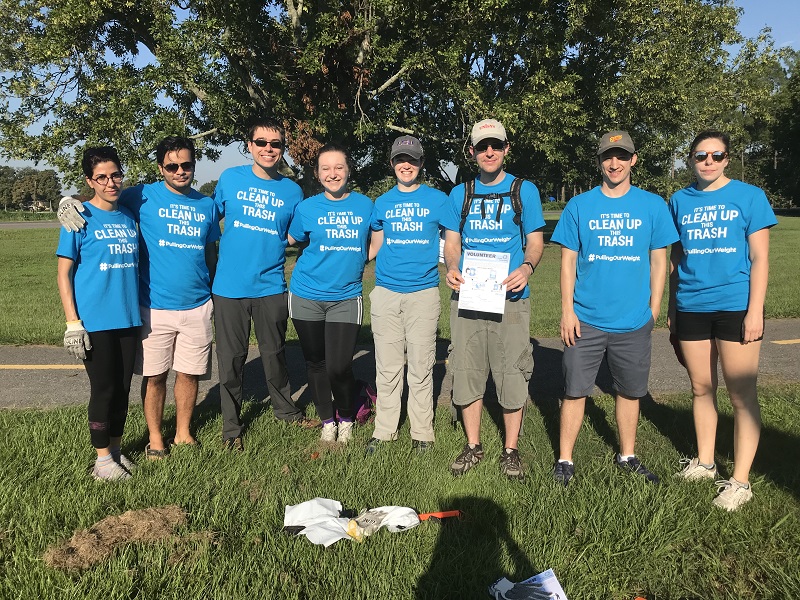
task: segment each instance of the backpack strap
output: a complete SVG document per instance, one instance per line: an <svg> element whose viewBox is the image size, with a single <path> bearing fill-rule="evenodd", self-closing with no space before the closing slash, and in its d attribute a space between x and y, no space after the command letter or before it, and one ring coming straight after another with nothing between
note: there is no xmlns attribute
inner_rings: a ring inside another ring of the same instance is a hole
<svg viewBox="0 0 800 600"><path fill-rule="evenodd" d="M463 230L471 205L472 200L475 194L475 180L471 178L464 183L464 198L461 213L461 219L459 227L459 233L462 234Z"/></svg>
<svg viewBox="0 0 800 600"><path fill-rule="evenodd" d="M486 197L493 196L498 199L500 203L497 210L495 220L499 222L502 209L504 196L510 196L510 198L514 212L513 222L519 227L522 246L525 249L526 243L522 221L522 212L523 208L521 198L521 188L525 179L515 177L510 186L510 191L499 194L475 194L475 179L470 179L464 183L464 198L461 213L461 219L459 227L459 233L463 233L463 229L472 204L472 200L477 197ZM482 218L485 218L485 214L482 214Z"/></svg>
<svg viewBox="0 0 800 600"><path fill-rule="evenodd" d="M521 241L523 249L526 247L526 238L524 232L522 221L522 212L523 208L521 198L521 187L525 180L522 178L515 178L512 182L510 190L511 201L514 212L513 222L519 226L520 230Z"/></svg>

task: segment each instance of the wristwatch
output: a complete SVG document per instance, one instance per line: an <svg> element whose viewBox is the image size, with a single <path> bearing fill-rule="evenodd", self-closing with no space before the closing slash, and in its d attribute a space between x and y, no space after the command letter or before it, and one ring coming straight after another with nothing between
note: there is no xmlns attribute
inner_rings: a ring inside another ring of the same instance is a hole
<svg viewBox="0 0 800 600"><path fill-rule="evenodd" d="M526 265L528 265L531 269L531 276L535 270L535 269L531 262L529 261L525 261L521 264Z"/></svg>

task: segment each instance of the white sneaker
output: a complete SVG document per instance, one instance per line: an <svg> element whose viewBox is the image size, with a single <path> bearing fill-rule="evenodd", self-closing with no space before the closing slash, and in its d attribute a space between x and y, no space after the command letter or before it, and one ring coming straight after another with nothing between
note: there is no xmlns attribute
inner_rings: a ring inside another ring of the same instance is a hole
<svg viewBox="0 0 800 600"><path fill-rule="evenodd" d="M686 458L679 460L684 469L675 474L677 477L689 480L716 479L719 476L715 465L711 468L707 468L699 463L699 458L687 459Z"/></svg>
<svg viewBox="0 0 800 600"><path fill-rule="evenodd" d="M718 486L718 495L713 499L713 504L728 511L734 511L752 499L753 494L750 486L739 482L732 477L728 480L719 480L714 483Z"/></svg>
<svg viewBox="0 0 800 600"><path fill-rule="evenodd" d="M343 444L347 444L352 438L353 422L344 421L339 423L338 432L338 442Z"/></svg>
<svg viewBox="0 0 800 600"><path fill-rule="evenodd" d="M119 454L119 459L114 461L125 469L132 474L138 466L127 457L123 454Z"/></svg>
<svg viewBox="0 0 800 600"><path fill-rule="evenodd" d="M323 424L320 440L324 442L335 442L337 438L337 426L335 422Z"/></svg>
<svg viewBox="0 0 800 600"><path fill-rule="evenodd" d="M126 480L131 478L131 473L119 464L112 461L111 465L109 468L101 470L95 465L92 470L91 475L95 480L106 481Z"/></svg>

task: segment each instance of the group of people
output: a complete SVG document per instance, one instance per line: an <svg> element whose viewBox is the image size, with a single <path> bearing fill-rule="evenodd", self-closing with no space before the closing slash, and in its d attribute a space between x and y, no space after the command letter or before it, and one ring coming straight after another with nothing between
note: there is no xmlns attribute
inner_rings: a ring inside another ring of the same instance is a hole
<svg viewBox="0 0 800 600"><path fill-rule="evenodd" d="M412 448L425 453L434 443L433 369L440 307L438 262L442 235L447 287L452 288L450 370L453 376L452 404L460 408L467 442L450 467L453 476L465 474L485 457L481 439L481 414L488 376L492 375L502 412L504 441L498 468L512 480L525 476L518 443L533 365L530 325L529 280L542 257L544 220L537 186L504 171L510 144L504 126L490 118L472 126L469 151L480 173L446 195L421 182L425 154L419 139L406 135L395 139L389 154L397 185L374 201L349 189L352 162L346 148L331 142L320 149L314 171L323 191L304 200L300 187L278 171L287 143L281 122L264 118L249 128L247 146L254 164L224 170L211 199L191 189L196 160L191 140L172 136L159 143L156 155L163 182L122 189L123 169L113 147L86 148L82 168L95 196L85 204L68 197L61 202L58 282L67 321L64 346L84 362L91 385L88 428L98 456L91 474L98 479L127 479L135 465L120 452L132 372L143 374L143 402L150 438L144 456L159 461L176 445L198 445L189 428L199 377L208 372L214 315L225 449L243 451L242 377L253 323L275 417L306 428L321 426L322 441L348 443L352 438L357 388L351 365L363 314L362 279L365 263L375 258L375 289L370 293L377 390L375 429L365 451L370 455L397 438L406 366ZM762 190L725 177L730 141L724 133L705 130L692 142L689 155L697 180L669 201L631 185L631 170L639 159L632 138L623 130L602 135L596 153L602 184L568 202L551 239L561 246L562 337L565 393L561 408L559 454L552 473L566 487L575 476L573 451L601 361L606 355L615 387L619 446L615 466L652 484L660 481L634 454L640 399L647 393L653 325L659 314L668 271L667 247L671 245L669 327L678 338L692 385L698 452L678 474L686 479L718 478L713 454L717 420L716 365L719 360L734 410L735 466L732 478L719 481L715 505L733 511L752 497L748 478L761 430L756 385L767 281L769 228L777 222ZM481 253L505 262L502 309L489 312L458 307L467 253ZM305 417L292 399L284 352L288 318L292 319L306 362L309 387L319 421ZM162 424L168 370L175 369L176 434L165 440ZM286 246L303 245L288 287L284 273Z"/></svg>

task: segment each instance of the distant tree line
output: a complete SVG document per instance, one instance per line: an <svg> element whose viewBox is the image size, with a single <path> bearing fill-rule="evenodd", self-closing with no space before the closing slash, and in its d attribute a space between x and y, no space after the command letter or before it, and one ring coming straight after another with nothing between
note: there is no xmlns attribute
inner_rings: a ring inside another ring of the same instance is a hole
<svg viewBox="0 0 800 600"><path fill-rule="evenodd" d="M17 169L7 166L0 166L0 207L5 211L16 210L51 211L56 207L61 195L61 184L55 169L39 170L32 168L21 168Z"/></svg>
<svg viewBox="0 0 800 600"><path fill-rule="evenodd" d="M175 2L99 3L93 0L32 0L5 3L0 35L0 153L20 159L49 162L74 185L80 185L79 156L85 143L111 143L121 151L129 183L156 179L152 149L167 134L193 136L205 158L215 159L223 146L243 140L249 121L258 116L277 116L286 126L294 174L307 189L312 179L308 166L323 142L335 139L349 146L358 165L354 181L364 191L383 188L392 137L408 132L424 140L429 180L444 190L474 172L464 149L472 122L490 116L503 120L512 141L509 170L537 182L544 196L563 200L597 183L596 135L614 127L629 129L641 151L635 183L666 196L690 179L684 161L691 138L701 129L720 128L732 136L731 174L766 187L775 202L798 201L800 169L800 60L792 49L776 47L768 29L748 40L737 31L741 11L732 0L451 0L403 3L392 0L322 0L312 5L300 0Z"/></svg>

